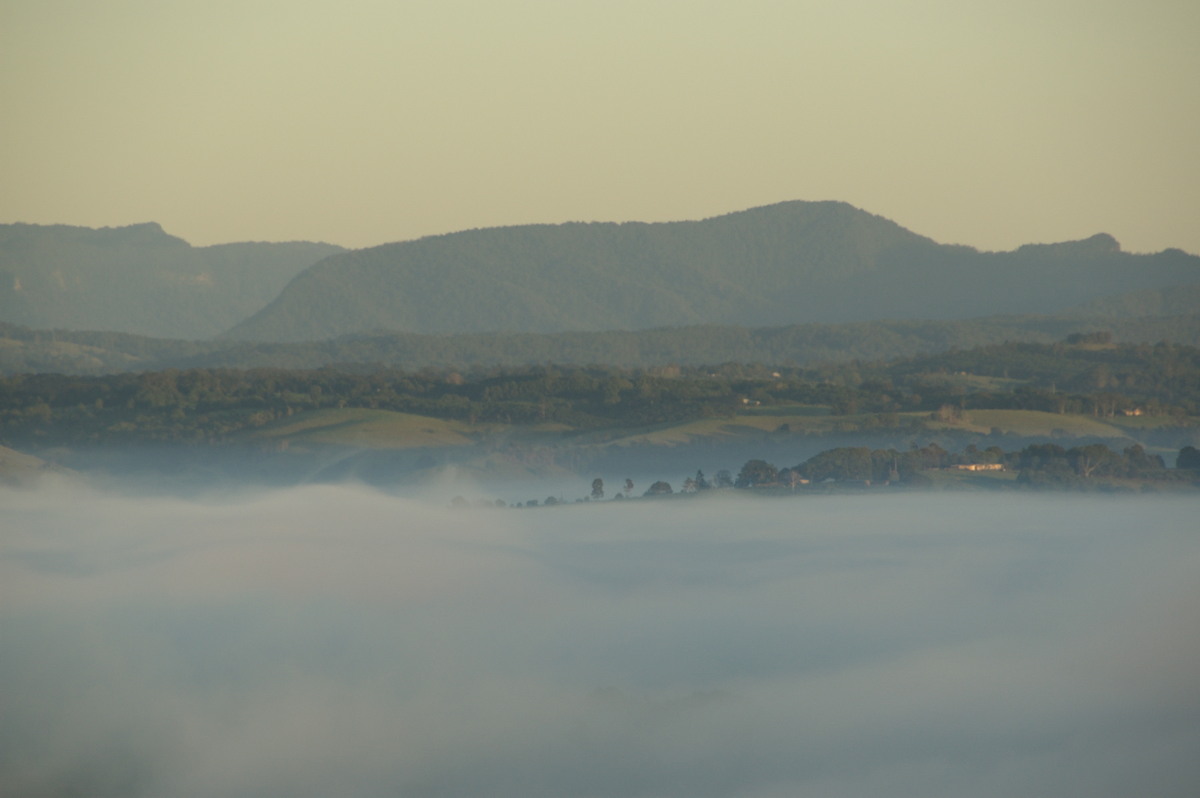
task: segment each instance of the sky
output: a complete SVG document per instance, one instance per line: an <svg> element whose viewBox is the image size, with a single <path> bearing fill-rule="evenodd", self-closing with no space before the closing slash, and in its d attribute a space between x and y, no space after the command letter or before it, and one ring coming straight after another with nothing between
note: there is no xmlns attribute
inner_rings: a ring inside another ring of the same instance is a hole
<svg viewBox="0 0 1200 798"><path fill-rule="evenodd" d="M1200 684L1197 680L1200 545L1193 497L930 495L814 497L789 501L725 498L462 512L348 486L313 486L219 501L124 495L50 486L0 495L0 793L180 798L415 795L627 798L675 794L707 798L812 798L1062 795L1192 797L1200 786Z"/></svg>
<svg viewBox="0 0 1200 798"><path fill-rule="evenodd" d="M1200 5L1192 0L987 0L405 0L173 0L0 0L0 222L113 226L152 221L196 245L249 240L321 240L354 248L471 228L545 222L697 219L786 200L842 200L940 241L994 250L1109 233L1135 253L1177 247L1200 254L1200 46Z"/></svg>

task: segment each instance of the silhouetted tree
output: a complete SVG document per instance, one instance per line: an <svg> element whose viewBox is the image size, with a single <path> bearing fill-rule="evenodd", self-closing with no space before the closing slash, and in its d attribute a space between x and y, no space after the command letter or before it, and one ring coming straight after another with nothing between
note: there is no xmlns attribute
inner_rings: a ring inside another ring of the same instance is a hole
<svg viewBox="0 0 1200 798"><path fill-rule="evenodd" d="M873 462L871 450L865 447L840 447L819 453L795 469L815 481L822 481L827 479L842 480L867 480L872 478Z"/></svg>
<svg viewBox="0 0 1200 798"><path fill-rule="evenodd" d="M1200 450L1193 446L1188 446L1182 447L1176 459L1176 469L1200 469Z"/></svg>
<svg viewBox="0 0 1200 798"><path fill-rule="evenodd" d="M775 483L779 472L775 466L759 459L753 459L746 462L742 468L734 484L739 488L746 488Z"/></svg>

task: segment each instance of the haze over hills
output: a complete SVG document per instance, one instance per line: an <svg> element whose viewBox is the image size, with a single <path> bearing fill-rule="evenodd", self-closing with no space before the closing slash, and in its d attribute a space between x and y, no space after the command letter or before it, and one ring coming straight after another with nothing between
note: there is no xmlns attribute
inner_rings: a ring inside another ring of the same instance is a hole
<svg viewBox="0 0 1200 798"><path fill-rule="evenodd" d="M1160 341L1200 347L1200 312L1139 316L1066 314L1051 316L997 316L966 320L918 320L796 325L760 328L706 325L634 331L548 333L434 334L400 333L355 334L317 342L270 343L224 340L190 341L111 333L36 330L0 323L0 375L46 372L81 375L164 369L273 367L298 369L357 364L411 370L426 368L519 367L549 363L583 365L606 364L633 369L675 365L712 365L729 362L805 365L853 360L875 361L1013 341L1053 343L1072 335L1106 330L1117 342L1154 344Z"/></svg>
<svg viewBox="0 0 1200 798"><path fill-rule="evenodd" d="M1101 298L1067 311L1067 315L1074 315L1082 317L1106 317L1123 318L1134 317L1192 315L1200 314L1200 284L1194 284L1160 289L1140 290Z"/></svg>
<svg viewBox="0 0 1200 798"><path fill-rule="evenodd" d="M1175 249L1148 256L1125 253L1111 236L1100 234L1082 241L1024 246L1012 252L989 253L962 246L940 244L845 203L797 201L757 208L699 221L659 223L572 223L472 230L332 255L296 277L272 303L225 335L229 338L258 341L304 341L379 330L421 333L539 332L625 330L704 324L749 326L851 322L884 319L964 319L999 314L1054 313L1115 294L1200 283L1200 258Z"/></svg>
<svg viewBox="0 0 1200 798"><path fill-rule="evenodd" d="M343 249L329 244L302 242L276 243L237 243L197 248L164 232L156 222L123 227L95 229L62 225L0 224L0 320L32 327L114 331L175 338L208 338L228 328L271 301L291 278L317 261Z"/></svg>
<svg viewBox="0 0 1200 798"><path fill-rule="evenodd" d="M5 342L21 342L15 361L47 363L62 353L65 371L136 367L150 350L197 355L200 349L98 335L49 337L105 351L31 354L39 330L99 331L198 341L228 330L219 349L237 343L326 341L347 336L398 336L387 349L444 349L445 340L423 336L624 332L626 339L568 347L578 357L591 348L627 350L629 332L655 330L657 340L712 338L702 331L673 334L666 328L779 328L808 325L802 337L816 341L826 335L812 325L871 322L950 321L1030 314L1061 316L1073 332L1106 318L1192 317L1200 306L1200 258L1174 249L1151 255L1125 254L1109 235L994 254L936 242L841 202L787 202L698 221L659 223L575 223L470 230L355 251L314 243L242 243L195 248L152 223L105 229L17 224L0 225L0 322ZM566 353L542 340L506 336L504 342L530 351L501 359L526 363L534 351ZM458 355L487 354L479 339L452 341ZM883 350L871 343L835 348L855 356ZM1162 325L1131 329L1132 340L1144 340ZM804 358L833 354L818 347ZM695 344L682 359L695 360Z"/></svg>

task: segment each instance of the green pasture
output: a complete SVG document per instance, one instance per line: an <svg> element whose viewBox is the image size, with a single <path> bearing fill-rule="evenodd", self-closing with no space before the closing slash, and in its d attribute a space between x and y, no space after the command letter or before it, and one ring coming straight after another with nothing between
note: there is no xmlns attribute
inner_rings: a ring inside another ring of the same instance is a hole
<svg viewBox="0 0 1200 798"><path fill-rule="evenodd" d="M1027 384L1028 380L974 374L965 372L946 374L942 373L922 375L927 379L933 382L962 389L969 393L982 392L1011 392L1022 385Z"/></svg>
<svg viewBox="0 0 1200 798"><path fill-rule="evenodd" d="M797 408L797 412L788 412L786 407L754 408L730 418L711 418L653 428L615 438L611 442L621 445L682 445L702 440L716 440L775 434L824 434L842 432L883 432L890 428L877 426L876 414L832 415L820 408ZM1135 418L1101 420L1088 416L1060 414L1028 410L970 410L958 421L935 421L925 412L898 413L899 427L920 424L928 429L958 430L982 434L998 429L1007 434L1035 437L1087 437L1122 438L1157 425L1153 422Z"/></svg>
<svg viewBox="0 0 1200 798"><path fill-rule="evenodd" d="M471 426L465 423L391 411L356 408L309 411L271 423L253 433L253 438L281 441L286 440L290 444L342 445L376 448L405 448L467 445L473 443L472 434L483 431L482 425Z"/></svg>
<svg viewBox="0 0 1200 798"><path fill-rule="evenodd" d="M287 441L289 445L335 445L386 448L440 447L470 445L483 439L519 442L526 444L561 442L573 430L565 424L551 423L517 427L496 423L474 424L391 411L347 408L310 411L272 422L250 434L256 440ZM776 435L885 431L890 428L878 426L877 414L831 415L827 407L799 405L749 408L732 417L715 417L638 429L613 429L582 434L575 442L622 445L680 446L698 442ZM921 423L926 429L958 430L986 434L994 429L1019 436L1123 438L1165 423L1163 419L1135 417L1102 420L1087 416L1058 414L1027 410L968 410L959 421L935 421L925 412L898 413L900 427Z"/></svg>
<svg viewBox="0 0 1200 798"><path fill-rule="evenodd" d="M1111 423L1087 416L1054 413L1029 410L969 410L961 423L951 425L985 433L996 427L1004 432L1026 436L1068 436L1123 437L1126 433Z"/></svg>

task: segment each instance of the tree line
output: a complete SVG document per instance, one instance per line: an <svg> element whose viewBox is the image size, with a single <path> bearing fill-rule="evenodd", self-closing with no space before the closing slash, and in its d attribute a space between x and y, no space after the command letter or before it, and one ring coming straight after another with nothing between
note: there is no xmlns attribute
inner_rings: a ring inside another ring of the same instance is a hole
<svg viewBox="0 0 1200 798"><path fill-rule="evenodd" d="M681 492L687 494L717 489L762 490L809 489L835 483L869 486L898 486L923 487L931 484L929 471L950 470L1015 473L1014 485L1053 488L1087 488L1119 482L1167 482L1200 484L1200 450L1185 445L1175 458L1174 469L1169 469L1162 455L1150 454L1138 443L1117 451L1102 443L1085 444L1068 448L1052 443L1031 444L1018 450L1006 451L995 445L982 450L973 444L958 452L951 452L935 444L903 450L862 447L837 447L821 452L796 465L782 468L761 459L747 460L735 477L725 469L710 481L701 470L683 480ZM656 481L645 491L644 496L670 495L675 492L669 482ZM604 498L602 480L593 480L592 499Z"/></svg>
<svg viewBox="0 0 1200 798"><path fill-rule="evenodd" d="M481 363L517 368L549 362L579 366L607 362L630 368L649 368L671 363L692 366L723 362L760 363L812 366L825 362L880 362L957 348L966 349L1018 340L1050 345L1068 335L1088 335L1100 325L1116 340L1131 342L1167 341L1200 346L1200 314L1136 318L1082 318L1075 316L1011 316L964 320L863 322L756 327L702 325L633 331L472 334L424 334L389 332L349 335L330 340L283 344L224 340L192 341L152 338L121 333L31 329L0 321L0 374L47 372L73 374L96 374L176 368L263 368L314 369L337 364L376 364L382 368L417 370L431 366L467 369Z"/></svg>
<svg viewBox="0 0 1200 798"><path fill-rule="evenodd" d="M701 470L683 479L678 492L667 480L656 480L638 495L630 478L609 495L602 477L591 481L590 494L574 501L581 502L688 495L728 489L773 494L811 492L840 487L925 487L932 486L931 471L953 470L1015 473L1015 477L1000 484L1021 488L1083 490L1142 489L1173 486L1200 487L1200 449L1185 445L1176 456L1173 470L1161 455L1151 454L1138 444L1117 451L1099 442L1066 448L1052 443L1033 444L1010 452L995 446L980 449L973 444L958 452L950 452L933 443L903 451L862 447L837 447L821 452L797 465L782 468L761 459L748 459L735 476L728 470L719 470L711 479ZM502 500L478 499L473 503L458 495L450 504L454 507L507 507ZM552 495L541 502L533 499L513 506L520 507L554 506L563 502Z"/></svg>
<svg viewBox="0 0 1200 798"><path fill-rule="evenodd" d="M889 362L832 364L810 367L774 367L736 362L706 367L623 368L554 366L403 370L362 366L328 367L317 369L177 369L98 376L31 374L0 377L0 441L8 444L161 441L217 444L299 412L344 408L382 409L475 423L534 424L554 421L576 430L636 427L714 417L730 417L749 408L794 405L825 407L831 415L853 417L857 429L898 427L901 413L923 412L950 419L969 409L1020 409L1110 417L1124 413L1170 416L1182 424L1200 413L1200 349L1175 345L1095 345L1095 341L1076 344L1011 344Z"/></svg>
<svg viewBox="0 0 1200 798"><path fill-rule="evenodd" d="M761 460L750 460L741 469L733 486L740 488L795 486L832 482L852 482L866 485L879 484L929 485L928 471L953 470L992 472L1015 472L1017 484L1060 487L1086 484L1090 480L1103 478L1135 480L1173 479L1162 456L1148 453L1141 445L1135 444L1116 451L1101 443L1084 444L1067 448L1054 443L1032 444L1018 450L1006 451L997 446L981 449L972 443L960 452L949 452L935 443L902 451L861 447L839 447L824 451L795 466L780 468ZM1181 450L1176 460L1176 470L1188 471L1182 477L1188 479L1200 478L1200 459L1190 445Z"/></svg>

